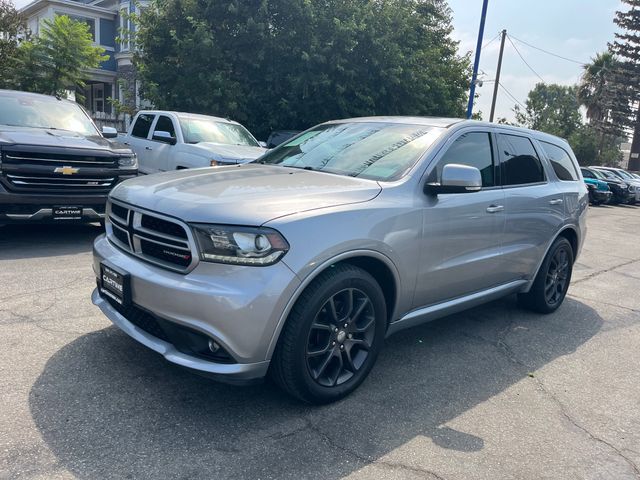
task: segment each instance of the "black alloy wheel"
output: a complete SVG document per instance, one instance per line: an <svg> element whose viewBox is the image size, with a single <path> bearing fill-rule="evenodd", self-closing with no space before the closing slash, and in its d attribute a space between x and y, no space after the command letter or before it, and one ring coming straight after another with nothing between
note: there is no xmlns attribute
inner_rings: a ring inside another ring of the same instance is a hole
<svg viewBox="0 0 640 480"><path fill-rule="evenodd" d="M307 343L306 356L307 366L312 377L318 384L327 387L331 387L342 384L352 378L365 363L371 349L376 327L374 308L369 296L361 290L354 288L347 288L336 293L329 298L317 313L310 329Z"/></svg>
<svg viewBox="0 0 640 480"><path fill-rule="evenodd" d="M565 237L559 237L554 242L547 254L537 274L533 284L528 292L519 294L518 299L521 305L531 310L541 313L550 313L556 310L563 302L569 287L573 268L574 256L572 245Z"/></svg>
<svg viewBox="0 0 640 480"><path fill-rule="evenodd" d="M549 305L554 305L563 299L568 286L568 278L570 265L569 263L570 253L563 244L560 248L556 249L552 258L549 264L545 279L545 299Z"/></svg>
<svg viewBox="0 0 640 480"><path fill-rule="evenodd" d="M297 300L281 332L270 366L271 377L287 392L303 402L321 404L336 401L353 392L364 380L372 368L383 345L387 322L386 305L384 295L377 281L367 271L347 263L331 266L310 283Z"/></svg>

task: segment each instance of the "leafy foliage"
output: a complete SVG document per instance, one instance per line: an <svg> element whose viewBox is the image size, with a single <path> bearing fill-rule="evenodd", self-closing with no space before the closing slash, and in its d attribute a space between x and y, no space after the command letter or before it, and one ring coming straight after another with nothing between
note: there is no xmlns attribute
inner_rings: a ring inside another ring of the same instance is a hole
<svg viewBox="0 0 640 480"><path fill-rule="evenodd" d="M529 93L525 104L526 108L523 112L517 104L514 108L516 120L519 124L525 125L530 128L543 131L566 139L577 130L581 124L581 118L577 96L577 87L539 83Z"/></svg>
<svg viewBox="0 0 640 480"><path fill-rule="evenodd" d="M580 110L580 102L578 97L579 87L539 83L529 92L524 112L517 104L514 108L517 124L558 136L569 141L580 164L585 165L594 165L598 164L617 165L621 159L621 153L619 147L621 140L617 135L600 135L596 127L592 124L584 124ZM504 119L499 119L498 123L509 123Z"/></svg>
<svg viewBox="0 0 640 480"><path fill-rule="evenodd" d="M611 108L613 122L618 124L622 127L629 127L633 129L633 138L631 150L632 157L629 168L640 169L640 162L639 158L633 159L633 154L640 154L640 109L639 105L640 99L640 0L620 0L630 9L623 11L617 11L613 22L623 30L615 34L616 40L609 45L609 49L617 58L619 63L612 83L611 94L612 103Z"/></svg>
<svg viewBox="0 0 640 480"><path fill-rule="evenodd" d="M87 24L75 21L66 16L56 16L53 20L45 19L39 36L21 43L17 50L15 58L15 66L10 72L10 80L14 88L23 90L62 96L66 90L84 87L88 74L87 69L97 68L101 62L108 60L108 56L103 56L104 48L93 46L93 40Z"/></svg>
<svg viewBox="0 0 640 480"><path fill-rule="evenodd" d="M261 137L273 129L303 129L325 120L353 116L394 114L463 116L469 75L469 58L457 55L457 43L451 39L450 11L445 0L155 0L139 19L136 41L141 50L135 60L143 85L143 95L158 107L231 117L244 123Z"/></svg>
<svg viewBox="0 0 640 480"><path fill-rule="evenodd" d="M25 19L21 15L10 0L0 0L0 64L5 72L0 77L0 88L9 86L6 71L15 65L15 59L19 43L21 37L27 36L27 31Z"/></svg>

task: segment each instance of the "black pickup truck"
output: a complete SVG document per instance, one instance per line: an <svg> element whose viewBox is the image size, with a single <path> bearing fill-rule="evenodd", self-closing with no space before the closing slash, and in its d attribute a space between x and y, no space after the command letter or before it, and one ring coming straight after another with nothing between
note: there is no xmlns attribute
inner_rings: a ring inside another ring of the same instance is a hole
<svg viewBox="0 0 640 480"><path fill-rule="evenodd" d="M0 224L32 222L95 222L104 219L106 198L110 190L119 182L137 175L138 164L134 153L125 146L108 140L117 136L115 129L104 128L101 133L85 111L76 103L51 96L0 89Z"/></svg>

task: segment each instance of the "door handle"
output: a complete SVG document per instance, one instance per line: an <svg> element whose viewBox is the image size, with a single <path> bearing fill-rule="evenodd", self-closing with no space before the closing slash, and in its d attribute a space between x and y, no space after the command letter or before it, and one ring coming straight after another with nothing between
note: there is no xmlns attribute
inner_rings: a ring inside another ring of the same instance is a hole
<svg viewBox="0 0 640 480"><path fill-rule="evenodd" d="M148 150L152 150L152 147L146 146L145 149Z"/></svg>
<svg viewBox="0 0 640 480"><path fill-rule="evenodd" d="M500 212L504 210L504 206L500 205L492 205L486 208L487 213L495 213Z"/></svg>
<svg viewBox="0 0 640 480"><path fill-rule="evenodd" d="M559 205L563 204L563 199L552 199L554 200L550 200L549 203L551 205Z"/></svg>

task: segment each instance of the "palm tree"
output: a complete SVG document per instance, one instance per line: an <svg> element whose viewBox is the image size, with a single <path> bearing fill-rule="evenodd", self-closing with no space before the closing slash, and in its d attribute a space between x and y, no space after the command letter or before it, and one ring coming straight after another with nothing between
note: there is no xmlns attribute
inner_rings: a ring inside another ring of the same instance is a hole
<svg viewBox="0 0 640 480"><path fill-rule="evenodd" d="M617 122L612 117L613 107L618 98L615 77L619 70L619 62L611 52L603 52L596 55L589 64L584 65L584 71L580 82L578 86L577 95L579 103L585 107L588 121L599 134L598 151L598 157L602 154L607 137L615 139L621 132Z"/></svg>
<svg viewBox="0 0 640 480"><path fill-rule="evenodd" d="M598 53L593 59L591 63L584 65L584 71L578 89L578 99L582 105L586 106L586 114L589 121L596 126L607 118L609 109L611 81L618 63L614 56L609 52Z"/></svg>

